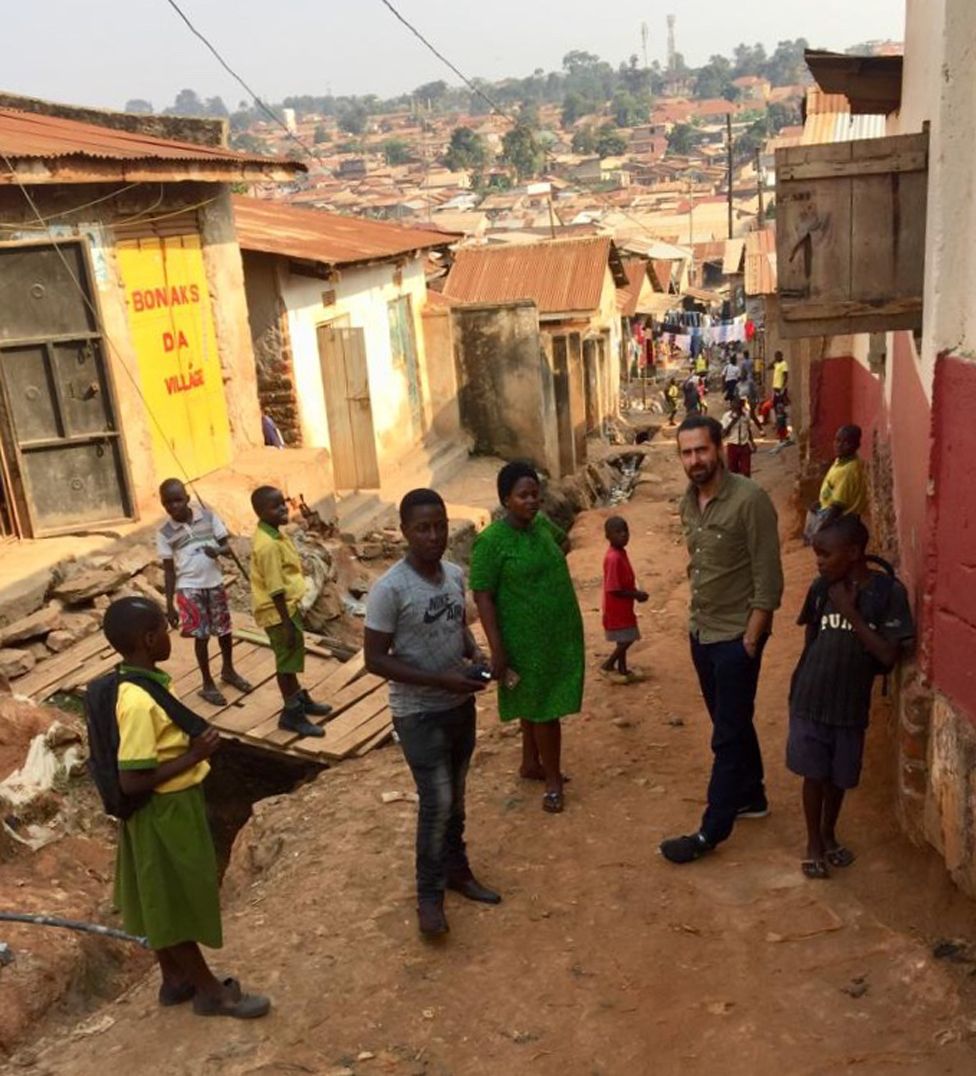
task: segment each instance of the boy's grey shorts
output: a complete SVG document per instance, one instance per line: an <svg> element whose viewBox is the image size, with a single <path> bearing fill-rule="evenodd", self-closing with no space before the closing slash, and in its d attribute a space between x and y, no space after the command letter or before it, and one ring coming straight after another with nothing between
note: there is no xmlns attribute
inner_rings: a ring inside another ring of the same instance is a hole
<svg viewBox="0 0 976 1076"><path fill-rule="evenodd" d="M817 780L827 780L840 789L851 789L858 786L862 763L866 729L844 726L832 726L791 715L789 721L789 731L786 750L786 765L796 775Z"/></svg>

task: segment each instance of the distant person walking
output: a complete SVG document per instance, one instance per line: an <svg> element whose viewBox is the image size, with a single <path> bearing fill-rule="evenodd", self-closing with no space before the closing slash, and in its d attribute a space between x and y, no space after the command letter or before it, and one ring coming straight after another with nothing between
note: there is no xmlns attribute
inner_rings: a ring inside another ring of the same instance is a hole
<svg viewBox="0 0 976 1076"><path fill-rule="evenodd" d="M740 396L733 400L729 410L725 412L721 420L723 437L725 441L727 466L730 473L751 477L751 460L756 448L751 429L753 424L761 433L761 428L749 410L744 399Z"/></svg>
<svg viewBox="0 0 976 1076"><path fill-rule="evenodd" d="M561 769L561 718L581 710L584 675L584 648L582 619L565 556L566 534L540 511L541 489L537 471L527 462L514 461L501 468L497 479L498 497L506 513L477 536L471 558L469 580L491 650L492 674L498 682L498 707L502 721L520 720L522 736L521 777L546 782L542 808L552 814L564 810L564 779Z"/></svg>
<svg viewBox="0 0 976 1076"><path fill-rule="evenodd" d="M690 483L679 508L690 559L689 572L691 594L689 631L692 657L712 726L713 767L707 795L708 803L697 832L664 840L659 849L670 862L682 864L701 858L729 836L738 817L762 817L768 812L761 750L752 719L763 650L784 591L776 512L768 495L750 479L729 473L722 460L722 427L716 419L694 415L680 425L677 436L679 454Z"/></svg>
<svg viewBox="0 0 976 1076"><path fill-rule="evenodd" d="M692 372L682 384L682 394L684 407L686 416L694 415L699 413L700 409L699 381L696 375Z"/></svg>
<svg viewBox="0 0 976 1076"><path fill-rule="evenodd" d="M736 362L734 354L733 354L723 369L722 374L724 389L724 398L730 402L737 396L738 389L738 385L741 375L741 371L739 366Z"/></svg>

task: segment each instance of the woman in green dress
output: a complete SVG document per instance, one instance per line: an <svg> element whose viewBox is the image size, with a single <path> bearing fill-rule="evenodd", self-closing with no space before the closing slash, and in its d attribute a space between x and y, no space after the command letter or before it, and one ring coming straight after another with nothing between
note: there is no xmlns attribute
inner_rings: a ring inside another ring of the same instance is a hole
<svg viewBox="0 0 976 1076"><path fill-rule="evenodd" d="M563 550L567 536L540 511L541 488L537 473L530 464L516 461L503 466L498 476L498 495L506 515L488 526L476 539L471 559L470 582L491 649L493 677L498 681L499 714L503 721L520 720L523 752L520 776L545 781L544 810L554 814L563 810L563 776L561 772L561 718L581 709L584 673L584 649L582 619Z"/></svg>

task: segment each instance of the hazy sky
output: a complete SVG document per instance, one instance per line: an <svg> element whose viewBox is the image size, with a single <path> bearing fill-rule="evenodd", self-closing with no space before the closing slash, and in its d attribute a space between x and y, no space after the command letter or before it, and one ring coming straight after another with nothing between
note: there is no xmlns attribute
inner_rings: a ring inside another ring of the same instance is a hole
<svg viewBox="0 0 976 1076"><path fill-rule="evenodd" d="M559 68L562 56L572 49L588 50L615 64L641 49L641 21L647 21L649 60L664 60L667 12L677 13L677 45L690 65L699 65L715 52L729 53L737 43L761 41L770 51L780 39L804 36L815 46L840 49L867 39L902 38L905 0L612 0L393 0L399 10L467 75L494 78ZM120 108L129 97L148 98L158 109L170 104L178 90L188 86L204 96L220 95L232 109L245 95L163 0L38 0L16 3L3 3L3 57L0 89L73 103ZM375 0L178 0L186 12L260 96L275 101L291 93L375 93L388 97L434 79L458 80Z"/></svg>

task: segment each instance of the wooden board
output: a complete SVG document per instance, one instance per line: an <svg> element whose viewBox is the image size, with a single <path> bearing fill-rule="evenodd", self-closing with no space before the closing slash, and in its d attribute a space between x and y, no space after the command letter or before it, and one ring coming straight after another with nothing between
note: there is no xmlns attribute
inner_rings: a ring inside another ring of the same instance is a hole
<svg viewBox="0 0 976 1076"><path fill-rule="evenodd" d="M326 735L322 739L294 741L291 746L304 754L331 759L340 759L346 757L378 732L383 722L376 723L377 715L388 709L386 691L378 690L367 696L334 721L326 724Z"/></svg>
<svg viewBox="0 0 976 1076"><path fill-rule="evenodd" d="M363 744L356 750L353 753L355 757L362 757L370 751L386 742L393 734L393 728L392 719L390 718L385 726L374 736Z"/></svg>
<svg viewBox="0 0 976 1076"><path fill-rule="evenodd" d="M360 722L355 729L343 738L330 745L323 745L323 750L318 753L326 754L327 758L338 762L343 759L347 759L393 722L389 708L385 707L364 721ZM296 749L305 754L315 753L306 748L296 744Z"/></svg>
<svg viewBox="0 0 976 1076"><path fill-rule="evenodd" d="M44 661L24 677L14 680L12 685L16 693L38 700L54 693L60 680L83 666L98 653L110 649L102 633L98 632L80 641L61 654Z"/></svg>
<svg viewBox="0 0 976 1076"><path fill-rule="evenodd" d="M316 701L327 702L333 706L333 713L325 717L312 718L312 723L319 725L336 720L344 711L386 683L382 678L368 674L358 678L336 693L327 697L316 688L315 697ZM265 722L249 730L249 734L257 738L265 738L270 742L284 746L297 738L292 734L277 728L278 714L276 713Z"/></svg>

